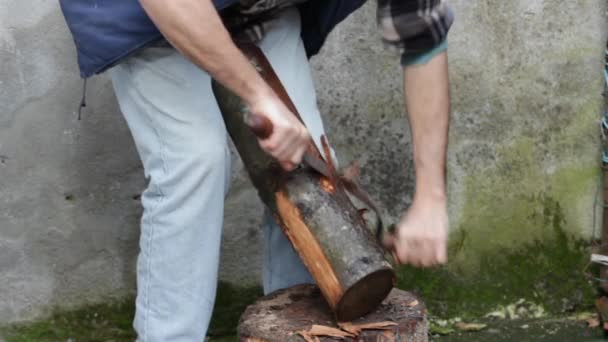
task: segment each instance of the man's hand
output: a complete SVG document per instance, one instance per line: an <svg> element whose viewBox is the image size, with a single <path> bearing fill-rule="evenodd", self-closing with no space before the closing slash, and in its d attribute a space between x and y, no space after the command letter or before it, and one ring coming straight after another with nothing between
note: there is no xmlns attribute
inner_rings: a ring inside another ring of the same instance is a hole
<svg viewBox="0 0 608 342"><path fill-rule="evenodd" d="M394 256L397 262L401 264L410 264L416 266L428 267L447 262L448 219L445 199L415 200L409 210L403 215L393 235L389 235L385 240L385 245L394 251Z"/></svg>
<svg viewBox="0 0 608 342"><path fill-rule="evenodd" d="M220 18L212 1L188 0L139 0L148 15L169 42L186 57L208 73L216 80L237 95L247 103L252 113L267 117L274 125L272 136L260 141L261 147L272 156L276 158L285 169L290 170L300 163L304 151L310 138L306 129L278 98L239 49L235 45Z"/></svg>
<svg viewBox="0 0 608 342"><path fill-rule="evenodd" d="M446 161L450 105L449 96L447 53L444 52L432 58L427 64L409 66L404 69L404 86L412 137L414 162L416 178L416 191L412 205L402 218L395 233L387 238L387 246L393 250L398 262L426 267L447 262L447 244L448 224L446 204Z"/></svg>
<svg viewBox="0 0 608 342"><path fill-rule="evenodd" d="M252 115L266 116L273 125L272 134L268 137L264 139L259 139L260 146L269 154L279 161L280 165L287 171L294 169L301 161L304 153L309 143L311 138L306 128L287 108L274 94L272 95L263 97L248 107Z"/></svg>

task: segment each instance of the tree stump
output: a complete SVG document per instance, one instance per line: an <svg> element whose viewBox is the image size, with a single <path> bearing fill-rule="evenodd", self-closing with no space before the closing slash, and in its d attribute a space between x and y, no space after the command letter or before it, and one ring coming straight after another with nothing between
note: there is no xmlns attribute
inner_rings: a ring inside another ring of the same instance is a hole
<svg viewBox="0 0 608 342"><path fill-rule="evenodd" d="M300 285L286 289L280 290L260 299L255 303L248 307L241 317L238 328L239 342L307 342L305 338L297 332L307 332L315 325L339 328L327 303L316 286L312 285ZM427 311L424 304L420 299L408 292L397 289L393 289L389 295L377 309L365 316L350 323L357 325L390 321L397 324L376 330L363 329L358 336L337 339L341 341L358 342L372 341L377 342L424 342L428 341L428 332ZM336 342L336 338L324 336L316 336L320 342Z"/></svg>

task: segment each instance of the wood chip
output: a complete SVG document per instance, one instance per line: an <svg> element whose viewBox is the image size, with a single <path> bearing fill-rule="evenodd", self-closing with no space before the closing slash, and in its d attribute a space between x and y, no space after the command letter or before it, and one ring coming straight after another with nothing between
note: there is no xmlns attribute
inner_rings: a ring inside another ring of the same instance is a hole
<svg viewBox="0 0 608 342"><path fill-rule="evenodd" d="M353 334L336 328L320 325L313 325L309 331L307 331L310 335L317 336L325 336L341 338L348 337L357 337Z"/></svg>
<svg viewBox="0 0 608 342"><path fill-rule="evenodd" d="M418 305L419 303L419 301L418 300L414 300L406 305L409 307L414 307Z"/></svg>
<svg viewBox="0 0 608 342"><path fill-rule="evenodd" d="M349 322L345 322L347 323L339 323L340 328L346 331L358 336L361 332L361 328Z"/></svg>
<svg viewBox="0 0 608 342"><path fill-rule="evenodd" d="M462 331L469 331L467 332L479 331L484 329L488 326L486 324L470 323L459 322L454 325L457 329L458 329Z"/></svg>
<svg viewBox="0 0 608 342"><path fill-rule="evenodd" d="M314 325L307 331L298 331L297 333L301 336L308 342L318 342L319 340L317 336L335 337L336 338L343 339L346 337L357 337L349 332L344 331L339 329L327 326L319 325Z"/></svg>
<svg viewBox="0 0 608 342"><path fill-rule="evenodd" d="M311 335L306 332L302 331L299 331L298 334L304 338L306 342L320 342L320 340L316 337L311 336Z"/></svg>
<svg viewBox="0 0 608 342"><path fill-rule="evenodd" d="M367 323L359 324L355 324L348 322L339 323L340 328L353 334L358 336L363 330L381 330L390 329L390 327L399 325L397 323L390 321L385 321L381 322Z"/></svg>
<svg viewBox="0 0 608 342"><path fill-rule="evenodd" d="M341 339L348 338L346 337L354 338L360 335L363 330L383 330L390 329L390 327L399 325L397 323L390 321L384 321L382 322L367 323L359 324L355 324L348 322L339 323L340 329L322 325L313 325L308 331L297 331L296 333L303 337L308 342L320 342L317 336L331 337Z"/></svg>
<svg viewBox="0 0 608 342"><path fill-rule="evenodd" d="M592 318L588 318L586 321L589 328L595 328L600 326L600 322L598 318L596 317L590 317Z"/></svg>

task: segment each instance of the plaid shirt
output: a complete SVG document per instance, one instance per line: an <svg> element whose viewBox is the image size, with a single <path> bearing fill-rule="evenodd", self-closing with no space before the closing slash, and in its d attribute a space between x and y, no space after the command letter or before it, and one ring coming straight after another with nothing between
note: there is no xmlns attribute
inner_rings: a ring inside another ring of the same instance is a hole
<svg viewBox="0 0 608 342"><path fill-rule="evenodd" d="M383 42L400 50L404 57L424 53L436 47L446 40L448 32L454 20L453 13L446 0L377 0L377 23ZM242 0L239 4L222 12L222 17L226 26L237 40L246 40L256 42L262 39L270 24L270 20L279 12L287 7L296 5L307 0Z"/></svg>

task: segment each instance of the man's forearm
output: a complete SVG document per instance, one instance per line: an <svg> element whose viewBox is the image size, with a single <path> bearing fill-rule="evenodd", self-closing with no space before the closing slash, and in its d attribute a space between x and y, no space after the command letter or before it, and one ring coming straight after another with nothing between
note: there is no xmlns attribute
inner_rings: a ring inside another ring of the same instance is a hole
<svg viewBox="0 0 608 342"><path fill-rule="evenodd" d="M280 100L242 53L235 45L220 18L211 0L139 0L146 12L168 41L182 54L209 74L217 81L241 98L246 104L252 116L265 116L272 124L272 132L270 136L258 139L261 148L277 160L284 169L289 171L299 164L310 141L310 136L306 128Z"/></svg>
<svg viewBox="0 0 608 342"><path fill-rule="evenodd" d="M168 41L179 51L197 65L206 71L215 79L250 104L254 103L261 97L267 96L271 92L269 88L254 68L235 45L223 24L212 2L208 0L140 0L143 8Z"/></svg>
<svg viewBox="0 0 608 342"><path fill-rule="evenodd" d="M450 100L448 74L447 53L443 52L435 57L426 64L409 66L404 69L404 79L405 95L409 116L410 125L412 133L413 150L416 178L416 189L415 200L421 201L434 200L445 200L446 194L446 162L449 122Z"/></svg>

